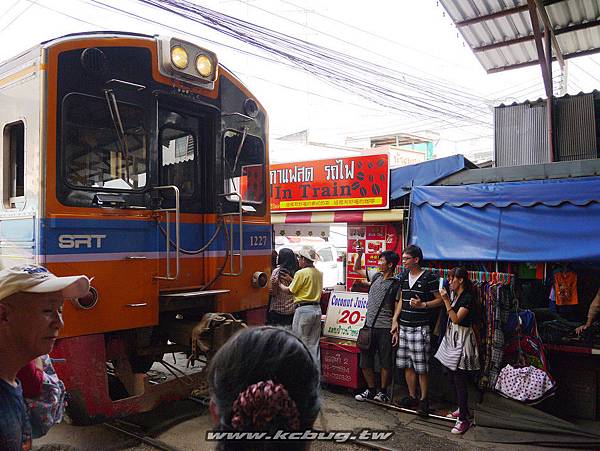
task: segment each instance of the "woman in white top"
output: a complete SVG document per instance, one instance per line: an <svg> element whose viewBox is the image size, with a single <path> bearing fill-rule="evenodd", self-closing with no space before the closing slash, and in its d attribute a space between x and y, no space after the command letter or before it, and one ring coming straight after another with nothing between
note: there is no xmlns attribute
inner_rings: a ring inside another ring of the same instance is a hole
<svg viewBox="0 0 600 451"><path fill-rule="evenodd" d="M457 411L450 413L452 417L457 418L457 422L450 432L454 434L462 434L468 430L471 425L468 407L467 372L480 369L478 347L472 325L475 314L475 298L472 291L472 284L468 277L468 273L463 267L453 269L454 277L449 277L450 289L454 296L452 298L443 287L440 291L448 316L448 323L445 334L435 357L449 370L451 379L455 386L459 407Z"/></svg>

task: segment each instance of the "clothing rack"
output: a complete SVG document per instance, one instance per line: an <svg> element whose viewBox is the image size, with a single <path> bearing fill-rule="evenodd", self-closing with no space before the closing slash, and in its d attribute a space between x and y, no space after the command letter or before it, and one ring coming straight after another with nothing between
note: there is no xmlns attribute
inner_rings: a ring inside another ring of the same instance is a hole
<svg viewBox="0 0 600 451"><path fill-rule="evenodd" d="M478 271L468 271L469 279L473 282L489 282L509 285L513 283L515 279L515 275L510 273ZM440 277L447 279L450 269L446 268L422 267L422 269L431 271L432 273L436 274ZM402 265L400 268L401 271L405 269Z"/></svg>

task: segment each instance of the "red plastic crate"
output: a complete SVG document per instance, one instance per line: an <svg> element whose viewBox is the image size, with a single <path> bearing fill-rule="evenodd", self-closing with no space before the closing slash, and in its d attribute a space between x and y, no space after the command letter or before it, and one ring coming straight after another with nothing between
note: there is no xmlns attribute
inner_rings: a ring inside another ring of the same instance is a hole
<svg viewBox="0 0 600 451"><path fill-rule="evenodd" d="M353 389L359 389L365 385L364 379L359 366L360 351L352 341L327 338L320 339L321 359L321 369L323 382L334 385L341 386Z"/></svg>

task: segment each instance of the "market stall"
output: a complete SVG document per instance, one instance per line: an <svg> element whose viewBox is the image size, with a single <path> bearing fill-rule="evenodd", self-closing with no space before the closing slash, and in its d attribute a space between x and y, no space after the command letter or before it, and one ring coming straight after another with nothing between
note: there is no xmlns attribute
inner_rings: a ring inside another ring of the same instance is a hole
<svg viewBox="0 0 600 451"><path fill-rule="evenodd" d="M461 155L453 156L389 170L387 154L272 165L270 169L272 219L276 248L289 247L296 249L303 245L312 245L323 258L317 266L328 280L332 280L330 272L336 270L334 260L343 258L343 272L338 284L328 284L336 290L323 296L323 313L327 312L321 349L323 374L328 383L354 388L362 387L362 375L358 368L358 350L355 345L356 335L364 323L366 312L366 285L362 276L352 270L357 254L357 245L364 249L362 267L371 270L376 268L379 254L387 249L401 253L404 239L403 233L408 195L413 184L426 185L468 168L477 167ZM339 233L337 226L343 226L344 240L336 243L334 234ZM339 299L353 299L340 309Z"/></svg>
<svg viewBox="0 0 600 451"><path fill-rule="evenodd" d="M409 242L420 246L433 267L446 268L460 263L470 268L511 273L514 277L505 294L490 302L493 307L491 321L484 322L489 339L485 344L492 342L492 353L496 354L496 363L484 371L483 380L489 389L496 390L497 376L509 363L511 353L517 357L528 354L530 364L545 371L556 384L556 395L542 404L549 409L580 418L597 419L600 413L598 383L600 374L600 327L591 327L578 335L575 329L586 321L590 304L600 285L600 177L590 175L585 162L555 163L568 177L548 179L538 166L520 167L520 181L509 182L508 168L469 171L440 181L439 186L415 187L411 193ZM489 290L483 290L482 303L489 301ZM524 361L511 361L515 368L524 367ZM487 183L474 183L484 177Z"/></svg>

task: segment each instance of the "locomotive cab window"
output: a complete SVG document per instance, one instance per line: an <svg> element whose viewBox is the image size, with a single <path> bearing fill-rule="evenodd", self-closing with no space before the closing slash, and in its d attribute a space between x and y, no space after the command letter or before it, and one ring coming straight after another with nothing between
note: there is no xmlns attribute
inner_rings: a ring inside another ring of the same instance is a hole
<svg viewBox="0 0 600 451"><path fill-rule="evenodd" d="M198 142L197 137L199 126L199 121L196 117L171 111L161 110L160 115L160 120L163 125L160 130L159 138L161 146L160 155L161 159L160 172L160 180L162 185L174 185L178 187L182 198L190 198L195 194L197 181L196 170ZM169 196L172 194L166 191L165 195Z"/></svg>
<svg viewBox="0 0 600 451"><path fill-rule="evenodd" d="M65 97L63 108L63 158L64 178L68 185L77 188L97 188L121 190L139 190L146 186L147 162L147 135L144 126L144 111L138 106L116 101L117 115L105 99L81 94L71 94Z"/></svg>
<svg viewBox="0 0 600 451"><path fill-rule="evenodd" d="M239 194L242 198L243 203L258 206L265 204L265 182L264 178L265 168L265 151L263 141L258 137L231 130L224 132L224 141L223 148L224 156L225 192L230 194L226 199L232 202L237 202L237 197L233 193Z"/></svg>
<svg viewBox="0 0 600 451"><path fill-rule="evenodd" d="M4 204L6 208L16 208L24 202L25 156L25 127L23 121L19 121L14 123L5 125L3 135L3 149L4 185L3 189L4 195Z"/></svg>

